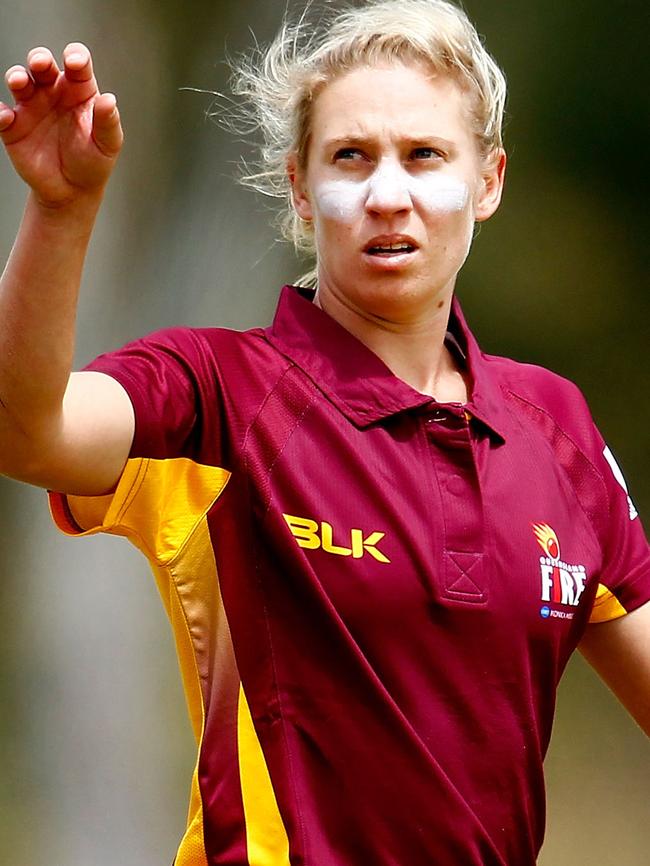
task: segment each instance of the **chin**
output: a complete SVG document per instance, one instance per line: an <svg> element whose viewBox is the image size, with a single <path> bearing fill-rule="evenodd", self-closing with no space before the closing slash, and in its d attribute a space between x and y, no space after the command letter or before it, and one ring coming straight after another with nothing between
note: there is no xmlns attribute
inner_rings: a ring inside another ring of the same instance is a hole
<svg viewBox="0 0 650 866"><path fill-rule="evenodd" d="M409 321L417 317L427 305L429 298L429 292L424 292L416 286L409 286L402 276L403 279L377 280L365 291L356 291L354 303L364 312L380 319L395 322L402 322Z"/></svg>

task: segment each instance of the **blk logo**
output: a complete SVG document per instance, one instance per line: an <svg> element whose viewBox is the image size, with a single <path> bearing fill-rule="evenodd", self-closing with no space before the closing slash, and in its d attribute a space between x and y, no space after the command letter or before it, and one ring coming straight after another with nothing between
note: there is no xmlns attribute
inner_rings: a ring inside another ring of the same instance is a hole
<svg viewBox="0 0 650 866"><path fill-rule="evenodd" d="M562 560L559 540L554 530L547 524L533 524L533 530L536 538L545 555L540 558L541 588L541 600L547 604L541 609L541 615L545 618L554 615L554 610L548 605L557 604L572 607L577 606L584 591L587 579L586 568L582 565L568 564Z"/></svg>
<svg viewBox="0 0 650 866"><path fill-rule="evenodd" d="M384 537L385 533L376 531L366 534L360 529L354 528L349 531L349 545L342 546L334 542L334 531L332 525L325 521L319 523L311 519L283 514L285 520L298 545L307 549L320 549L331 554L359 559L368 554L380 563L390 563L389 558L376 546Z"/></svg>

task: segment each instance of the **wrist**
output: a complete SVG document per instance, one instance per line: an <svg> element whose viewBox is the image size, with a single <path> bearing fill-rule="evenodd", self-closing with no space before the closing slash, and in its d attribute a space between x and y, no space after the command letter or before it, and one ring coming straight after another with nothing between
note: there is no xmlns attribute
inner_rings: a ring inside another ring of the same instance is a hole
<svg viewBox="0 0 650 866"><path fill-rule="evenodd" d="M67 200L55 203L43 201L32 189L28 195L25 212L30 223L36 222L44 227L64 230L75 229L84 233L91 231L103 199L103 189L89 193L83 193Z"/></svg>
<svg viewBox="0 0 650 866"><path fill-rule="evenodd" d="M32 189L28 195L28 207L42 214L45 218L57 220L96 214L104 197L104 186L99 189L87 192L80 192L67 199L56 201L49 201L42 198Z"/></svg>

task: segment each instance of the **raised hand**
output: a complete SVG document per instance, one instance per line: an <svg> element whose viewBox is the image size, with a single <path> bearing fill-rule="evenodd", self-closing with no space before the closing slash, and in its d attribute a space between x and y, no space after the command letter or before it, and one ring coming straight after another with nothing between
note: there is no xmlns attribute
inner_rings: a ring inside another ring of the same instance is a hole
<svg viewBox="0 0 650 866"><path fill-rule="evenodd" d="M62 71L49 49L43 47L33 48L28 55L26 65L15 65L6 72L6 82L14 100L13 108L0 101L0 137L17 172L32 189L39 202L48 207L59 207L89 194L101 193L111 173L122 144L123 136L115 96L110 93L100 93L95 79L89 50L82 43L71 43L64 49Z"/></svg>

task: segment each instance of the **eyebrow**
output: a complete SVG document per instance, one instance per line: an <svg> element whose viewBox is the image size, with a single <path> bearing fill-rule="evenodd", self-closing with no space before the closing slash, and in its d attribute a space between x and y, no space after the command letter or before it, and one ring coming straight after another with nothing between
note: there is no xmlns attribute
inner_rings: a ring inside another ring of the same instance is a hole
<svg viewBox="0 0 650 866"><path fill-rule="evenodd" d="M440 146L451 152L455 152L457 147L455 143L438 135L432 134L418 134L404 137L403 141L413 147L424 147L434 145ZM374 137L355 134L347 136L339 136L326 140L324 145L327 150L343 147L367 145L377 140Z"/></svg>

